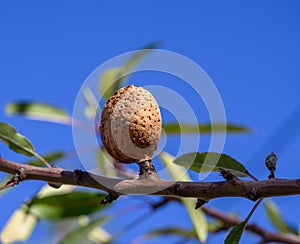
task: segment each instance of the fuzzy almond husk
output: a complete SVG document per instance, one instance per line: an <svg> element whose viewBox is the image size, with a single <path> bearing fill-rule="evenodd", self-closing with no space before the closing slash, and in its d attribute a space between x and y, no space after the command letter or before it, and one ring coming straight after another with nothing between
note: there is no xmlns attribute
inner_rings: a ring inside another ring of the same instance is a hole
<svg viewBox="0 0 300 244"><path fill-rule="evenodd" d="M108 153L120 163L131 163L136 162L138 163L147 160L151 160L160 138L162 122L159 107L155 99L151 93L144 88L133 85L130 85L120 89L109 98L104 107L101 117L100 131L103 144Z"/></svg>

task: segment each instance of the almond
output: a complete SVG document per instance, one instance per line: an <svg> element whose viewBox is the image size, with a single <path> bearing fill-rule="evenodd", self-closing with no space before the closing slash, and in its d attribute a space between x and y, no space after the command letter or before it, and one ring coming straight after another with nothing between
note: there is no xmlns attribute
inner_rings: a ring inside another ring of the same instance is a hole
<svg viewBox="0 0 300 244"><path fill-rule="evenodd" d="M100 128L101 138L104 146L108 153L120 163L131 163L135 162L139 163L147 160L151 161L155 150L160 139L162 122L159 107L155 99L151 93L144 88L133 85L129 85L120 89L112 95L106 103L102 112Z"/></svg>

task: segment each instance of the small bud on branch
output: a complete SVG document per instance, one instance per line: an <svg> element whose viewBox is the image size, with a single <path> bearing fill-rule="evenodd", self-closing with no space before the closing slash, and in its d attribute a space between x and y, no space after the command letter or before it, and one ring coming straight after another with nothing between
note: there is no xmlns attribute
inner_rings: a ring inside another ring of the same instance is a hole
<svg viewBox="0 0 300 244"><path fill-rule="evenodd" d="M270 175L268 177L269 179L274 178L275 178L275 174L274 173L276 169L277 159L276 153L272 152L266 157L265 162L265 164L269 171L270 171Z"/></svg>

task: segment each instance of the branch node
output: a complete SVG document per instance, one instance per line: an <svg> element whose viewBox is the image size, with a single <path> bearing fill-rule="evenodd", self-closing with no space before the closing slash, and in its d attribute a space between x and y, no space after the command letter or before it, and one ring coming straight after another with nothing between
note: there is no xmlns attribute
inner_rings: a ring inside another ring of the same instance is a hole
<svg viewBox="0 0 300 244"><path fill-rule="evenodd" d="M17 185L26 178L26 170L24 168L20 168L20 170L16 171L15 175L2 187L0 187L0 190L3 190L13 186Z"/></svg>
<svg viewBox="0 0 300 244"><path fill-rule="evenodd" d="M139 174L139 179L147 180L148 179L155 178L155 179L159 178L154 166L152 163L152 160L145 160L138 163L140 171Z"/></svg>
<svg viewBox="0 0 300 244"><path fill-rule="evenodd" d="M73 171L73 179L76 184L79 185L81 184L82 180L83 171L79 169L77 169Z"/></svg>
<svg viewBox="0 0 300 244"><path fill-rule="evenodd" d="M175 195L180 196L182 192L181 189L181 184L178 182L176 182L174 189L174 191Z"/></svg>
<svg viewBox="0 0 300 244"><path fill-rule="evenodd" d="M253 201L257 201L259 198L259 196L258 198L254 192L250 192L247 196L249 197L247 198Z"/></svg>
<svg viewBox="0 0 300 244"><path fill-rule="evenodd" d="M232 174L230 170L226 170L222 168L219 168L220 175L224 177L223 178L227 181L231 181L235 179L239 179L233 174Z"/></svg>
<svg viewBox="0 0 300 244"><path fill-rule="evenodd" d="M109 191L108 195L106 196L105 197L100 203L100 205L110 204L111 203L115 200L120 196L120 194L114 191Z"/></svg>
<svg viewBox="0 0 300 244"><path fill-rule="evenodd" d="M202 200L204 199L197 198L197 201L195 205L195 210L199 209L200 208L205 204L209 202L206 200Z"/></svg>
<svg viewBox="0 0 300 244"><path fill-rule="evenodd" d="M63 185L60 183L48 183L49 186L54 188L57 189L61 187ZM51 167L52 168L58 168L56 164L52 164Z"/></svg>
<svg viewBox="0 0 300 244"><path fill-rule="evenodd" d="M18 179L18 183L17 184L24 180L26 178L27 174L25 169L24 168L20 168L20 170L16 172L15 177L19 178Z"/></svg>

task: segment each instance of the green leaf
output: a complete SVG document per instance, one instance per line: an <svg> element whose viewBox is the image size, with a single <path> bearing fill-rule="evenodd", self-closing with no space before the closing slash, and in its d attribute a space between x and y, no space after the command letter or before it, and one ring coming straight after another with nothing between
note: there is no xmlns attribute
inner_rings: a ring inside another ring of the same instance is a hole
<svg viewBox="0 0 300 244"><path fill-rule="evenodd" d="M225 154L216 153L212 152L208 152L200 153L196 152L194 153L190 153L180 156L176 159L174 161L175 164L188 168L194 171L203 173L204 172L214 171L218 172L220 168L226 169L231 171L234 175L242 177L247 176L248 172L244 166L236 160L229 156Z"/></svg>
<svg viewBox="0 0 300 244"><path fill-rule="evenodd" d="M121 79L120 81L121 73L121 68L117 67L119 68L112 68L105 71L102 75L99 82L99 87L100 95L106 100L116 91L121 84ZM118 83L115 85L113 84Z"/></svg>
<svg viewBox="0 0 300 244"><path fill-rule="evenodd" d="M31 101L27 101L29 102L13 102L6 105L5 112L9 115L20 115L25 116L32 119L61 123L65 123L69 124L71 121L71 119L67 113L61 109L55 106L46 103Z"/></svg>
<svg viewBox="0 0 300 244"><path fill-rule="evenodd" d="M95 119L95 118L97 115L98 103L96 98L93 92L89 87L85 86L83 90L83 96L86 103L86 107L84 109L85 116L90 119Z"/></svg>
<svg viewBox="0 0 300 244"><path fill-rule="evenodd" d="M27 208L24 204L21 208L16 210L12 215L2 230L1 234L0 235L0 241L1 243L5 243L24 242L28 240L37 224L38 220L35 216L27 212Z"/></svg>
<svg viewBox="0 0 300 244"><path fill-rule="evenodd" d="M113 239L113 236L109 233L103 228L99 227L95 227L88 235L88 239L93 243L103 243L107 244L112 243Z"/></svg>
<svg viewBox="0 0 300 244"><path fill-rule="evenodd" d="M175 158L171 155L166 152L161 152L159 155L159 157L164 164L167 168L173 180L174 179L176 181L191 181L186 169L178 165L174 164L174 162L173 162Z"/></svg>
<svg viewBox="0 0 300 244"><path fill-rule="evenodd" d="M48 185L44 185L39 191L35 197L33 198L44 198L49 196L53 196L64 195L68 194L75 190L77 188L76 186L68 185L63 185L58 189L51 187Z"/></svg>
<svg viewBox="0 0 300 244"><path fill-rule="evenodd" d="M34 148L30 141L25 137L17 132L15 128L10 125L6 123L0 122L0 140L1 140L6 144L7 144L9 148L18 153L25 154L23 155L29 156L33 156L35 155Z"/></svg>
<svg viewBox="0 0 300 244"><path fill-rule="evenodd" d="M233 227L229 234L227 236L224 243L227 244L238 244L240 241L242 235L251 217L257 208L263 200L263 198L260 198L255 204L248 215L244 221Z"/></svg>
<svg viewBox="0 0 300 244"><path fill-rule="evenodd" d="M115 67L107 70L104 72L100 78L99 83L99 92L101 96L102 97L107 100L113 93L119 89L128 77L130 72L132 71L135 66L139 63L142 58L146 55L153 49L157 48L158 44L156 43L150 43L150 44L135 52L134 54L126 63L119 67Z"/></svg>
<svg viewBox="0 0 300 244"><path fill-rule="evenodd" d="M201 209L195 210L195 200L190 198L183 198L182 201L193 223L196 233L198 237L201 242L206 242L208 230L208 225L206 217L204 213Z"/></svg>
<svg viewBox="0 0 300 244"><path fill-rule="evenodd" d="M229 234L226 238L224 243L227 244L237 244L239 243L244 230L245 230L246 224L247 226L247 222L246 220L233 227Z"/></svg>
<svg viewBox="0 0 300 244"><path fill-rule="evenodd" d="M111 178L117 178L117 174L116 169L114 166L114 160L107 152L104 148L100 148L102 149L97 150L96 158L96 162L98 167L100 170L102 175Z"/></svg>
<svg viewBox="0 0 300 244"><path fill-rule="evenodd" d="M273 200L266 200L264 203L266 213L269 219L275 228L279 231L285 233L293 233L297 235L297 230L288 224L287 224L282 215L278 207Z"/></svg>
<svg viewBox="0 0 300 244"><path fill-rule="evenodd" d="M6 144L7 144L9 148L18 153L28 156L35 156L47 166L51 168L47 161L34 151L34 148L30 141L25 137L17 132L14 127L13 127L6 123L0 122L0 140L1 140Z"/></svg>
<svg viewBox="0 0 300 244"><path fill-rule="evenodd" d="M183 198L182 201L193 223L196 233L198 237L201 242L206 242L208 230L208 224L205 215L201 209L197 210L195 210L195 200L190 198ZM158 155L167 168L172 178L176 181L180 180L183 181L191 181L191 180L185 169L173 163L174 157L169 154L165 153L167 152L163 152Z"/></svg>
<svg viewBox="0 0 300 244"><path fill-rule="evenodd" d="M108 218L106 217L102 217L102 218L95 220L83 226L79 226L75 228L65 235L63 239L58 243L63 244L69 244L80 243L84 243L87 238L88 235L96 228L97 228L102 225L106 222ZM100 243L106 243L110 240L108 238L107 240L103 240L103 242L97 242Z"/></svg>
<svg viewBox="0 0 300 244"><path fill-rule="evenodd" d="M221 124L199 124L197 125L187 124L169 123L163 125L163 130L168 134L180 134L184 133L184 134L205 133L216 133L220 132L235 133L248 133L249 131L250 130L246 127L232 124L225 124L227 125Z"/></svg>
<svg viewBox="0 0 300 244"><path fill-rule="evenodd" d="M127 70L131 70L140 60L150 52L151 52L151 49L157 49L159 47L159 43L157 42L153 42L151 43L150 43L136 51L134 54L122 67Z"/></svg>
<svg viewBox="0 0 300 244"><path fill-rule="evenodd" d="M43 218L51 220L56 220L69 217L74 217L82 215L90 214L101 209L105 207L105 206L99 204L100 200L106 196L102 193L92 192L79 191L75 191L64 195L56 195L41 197L34 197L31 201L27 203L30 213L31 213L40 218Z"/></svg>
<svg viewBox="0 0 300 244"><path fill-rule="evenodd" d="M45 160L49 163L55 162L65 157L65 153L64 152L56 151L58 152L54 152L48 153L42 156ZM27 162L26 164L33 166L41 167L45 165L44 164L40 159L35 159L37 160L32 160Z"/></svg>

